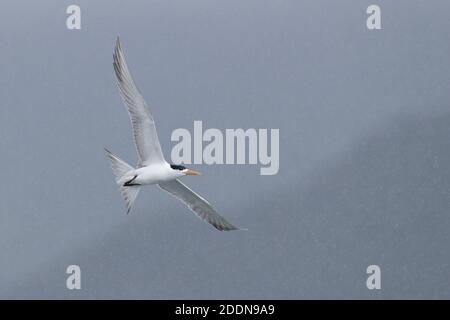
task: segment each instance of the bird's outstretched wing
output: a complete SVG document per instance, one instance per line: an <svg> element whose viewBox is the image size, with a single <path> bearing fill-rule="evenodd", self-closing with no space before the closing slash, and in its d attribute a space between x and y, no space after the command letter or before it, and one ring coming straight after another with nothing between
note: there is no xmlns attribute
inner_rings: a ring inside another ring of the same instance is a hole
<svg viewBox="0 0 450 320"><path fill-rule="evenodd" d="M121 96L129 114L133 130L133 135L139 159L139 166L142 166L151 164L164 162L164 158L158 138L154 120L149 110L143 97L136 86L126 63L124 55L121 46L119 38L116 43L115 51L113 55L113 64Z"/></svg>
<svg viewBox="0 0 450 320"><path fill-rule="evenodd" d="M189 207L197 216L214 226L218 230L222 231L239 230L239 229L228 222L221 216L217 213L213 207L209 203L209 202L188 188L188 187L178 180L173 180L164 183L160 183L159 186Z"/></svg>

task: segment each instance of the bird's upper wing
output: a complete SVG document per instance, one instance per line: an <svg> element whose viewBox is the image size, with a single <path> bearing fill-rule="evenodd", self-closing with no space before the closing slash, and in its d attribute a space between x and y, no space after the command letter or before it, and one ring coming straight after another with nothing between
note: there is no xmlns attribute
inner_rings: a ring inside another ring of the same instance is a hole
<svg viewBox="0 0 450 320"><path fill-rule="evenodd" d="M209 202L188 188L188 187L178 180L174 180L158 184L162 189L166 191L181 201L186 205L200 218L214 226L217 230L224 231L235 230L239 229L228 222L221 216L217 213L213 207L209 203Z"/></svg>
<svg viewBox="0 0 450 320"><path fill-rule="evenodd" d="M139 159L139 165L148 165L154 163L164 162L164 158L158 138L154 120L149 110L143 97L136 86L126 63L119 39L118 38L113 56L113 64L119 87L121 96L129 113L132 126L134 139Z"/></svg>

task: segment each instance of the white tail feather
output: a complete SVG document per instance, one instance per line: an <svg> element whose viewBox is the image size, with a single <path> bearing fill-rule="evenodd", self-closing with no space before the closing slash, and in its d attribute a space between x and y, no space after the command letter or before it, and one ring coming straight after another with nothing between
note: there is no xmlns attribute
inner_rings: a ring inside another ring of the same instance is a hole
<svg viewBox="0 0 450 320"><path fill-rule="evenodd" d="M107 149L105 147L105 151L111 163L111 167L116 181L117 182L131 170L134 170L134 168L116 156Z"/></svg>
<svg viewBox="0 0 450 320"><path fill-rule="evenodd" d="M140 188L139 186L124 186L122 180L130 171L134 170L134 168L116 156L107 149L105 147L105 151L111 163L111 167L115 178L116 183L120 185L120 191L126 202L127 214L129 214L138 195Z"/></svg>
<svg viewBox="0 0 450 320"><path fill-rule="evenodd" d="M136 186L124 187L123 185L120 189L123 196L126 202L126 203L127 214L129 214L132 208L140 190L140 186Z"/></svg>

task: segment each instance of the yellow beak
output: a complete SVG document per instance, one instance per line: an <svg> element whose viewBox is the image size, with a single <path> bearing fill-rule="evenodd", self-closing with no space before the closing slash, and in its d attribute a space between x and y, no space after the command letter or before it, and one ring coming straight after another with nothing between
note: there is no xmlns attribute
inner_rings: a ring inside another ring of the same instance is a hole
<svg viewBox="0 0 450 320"><path fill-rule="evenodd" d="M202 173L192 170L188 169L185 173L187 175L197 176L201 174Z"/></svg>

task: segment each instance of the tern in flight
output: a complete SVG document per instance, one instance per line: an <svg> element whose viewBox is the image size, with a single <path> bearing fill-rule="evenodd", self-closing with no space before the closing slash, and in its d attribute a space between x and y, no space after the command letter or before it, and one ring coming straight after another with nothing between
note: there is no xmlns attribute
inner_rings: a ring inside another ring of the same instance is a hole
<svg viewBox="0 0 450 320"><path fill-rule="evenodd" d="M113 64L121 97L127 109L132 125L134 140L138 156L138 166L134 168L113 154L109 150L105 149L108 157L111 162L111 167L126 203L128 214L131 210L141 187L145 185L157 185L182 202L200 218L211 224L218 230L225 231L241 229L232 225L216 212L209 202L194 192L178 179L187 175L195 176L199 173L179 165L170 164L165 161L158 138L154 120L150 111L143 97L136 86L126 63L119 39L117 39L113 60Z"/></svg>

